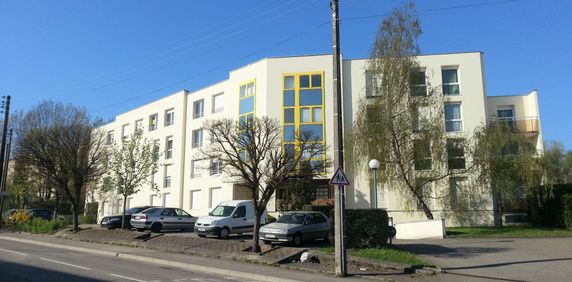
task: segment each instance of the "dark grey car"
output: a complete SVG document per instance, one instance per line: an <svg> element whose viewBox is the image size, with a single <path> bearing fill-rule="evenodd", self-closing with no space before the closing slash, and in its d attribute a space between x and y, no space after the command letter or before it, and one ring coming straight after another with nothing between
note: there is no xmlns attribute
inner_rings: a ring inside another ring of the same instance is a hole
<svg viewBox="0 0 572 282"><path fill-rule="evenodd" d="M284 213L276 222L261 227L260 232L260 238L265 244L269 244L272 242L288 242L298 246L304 241L316 239L323 239L329 242L330 222L329 218L320 212L306 211L296 211Z"/></svg>
<svg viewBox="0 0 572 282"><path fill-rule="evenodd" d="M133 214L131 216L130 224L139 231L144 231L149 229L153 232L159 232L163 230L193 230L197 218L192 216L184 210L176 208L160 207L153 208L150 208L139 213Z"/></svg>

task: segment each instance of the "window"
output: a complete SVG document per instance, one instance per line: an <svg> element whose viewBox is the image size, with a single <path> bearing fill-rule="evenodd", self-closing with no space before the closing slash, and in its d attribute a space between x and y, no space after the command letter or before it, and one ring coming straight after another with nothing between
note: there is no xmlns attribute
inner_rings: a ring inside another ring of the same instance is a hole
<svg viewBox="0 0 572 282"><path fill-rule="evenodd" d="M245 218L246 216L246 208L245 206L241 206L237 208L235 214L237 214L237 216L235 217L241 218ZM234 215L233 216L234 218Z"/></svg>
<svg viewBox="0 0 572 282"><path fill-rule="evenodd" d="M203 129L196 129L198 130L193 130L192 135L192 148L201 147L203 143Z"/></svg>
<svg viewBox="0 0 572 282"><path fill-rule="evenodd" d="M169 126L173 124L174 122L174 109L170 109L166 111L165 112L165 126Z"/></svg>
<svg viewBox="0 0 572 282"><path fill-rule="evenodd" d="M330 191L329 187L316 187L315 192L315 197L316 199L325 198L330 198Z"/></svg>
<svg viewBox="0 0 572 282"><path fill-rule="evenodd" d="M213 102L212 113L222 112L224 109L224 97L223 93L219 93L221 94L214 95L212 100Z"/></svg>
<svg viewBox="0 0 572 282"><path fill-rule="evenodd" d="M135 130L138 130L143 131L143 119L139 119L135 121Z"/></svg>
<svg viewBox="0 0 572 282"><path fill-rule="evenodd" d="M465 169L466 164L465 163L465 157L463 143L463 139L448 139L447 142L448 165L448 169Z"/></svg>
<svg viewBox="0 0 572 282"><path fill-rule="evenodd" d="M165 151L165 159L171 159L173 155L173 138L172 136L168 136L167 138L166 136Z"/></svg>
<svg viewBox="0 0 572 282"><path fill-rule="evenodd" d="M112 130L113 131L108 131L107 133L106 140L106 144L109 145L113 144L114 142L114 131Z"/></svg>
<svg viewBox="0 0 572 282"><path fill-rule="evenodd" d="M195 101L193 104L193 118L198 118L203 117L204 113L204 101L202 98L201 100Z"/></svg>
<svg viewBox="0 0 572 282"><path fill-rule="evenodd" d="M466 183L466 178L455 178L451 177L449 180L449 196L451 208L455 209L463 206L463 204L470 204L471 200L470 197L470 193L468 193Z"/></svg>
<svg viewBox="0 0 572 282"><path fill-rule="evenodd" d="M158 115L159 114L153 114L149 116L149 131L153 131L153 130L157 129Z"/></svg>
<svg viewBox="0 0 572 282"><path fill-rule="evenodd" d="M172 167L172 165L166 164L164 166L164 188L172 187L171 186L171 177L172 171L171 173Z"/></svg>
<svg viewBox="0 0 572 282"><path fill-rule="evenodd" d="M159 160L160 150L160 140L157 139L153 141L153 156L155 161L157 161Z"/></svg>
<svg viewBox="0 0 572 282"><path fill-rule="evenodd" d="M456 132L463 131L463 127L461 113L461 104L445 104L444 111L445 109L445 122L446 132Z"/></svg>
<svg viewBox="0 0 572 282"><path fill-rule="evenodd" d="M418 71L411 73L410 79L410 83L411 95L414 96L426 96L427 94L426 75L424 70L420 71Z"/></svg>
<svg viewBox="0 0 572 282"><path fill-rule="evenodd" d="M381 96L382 76L382 74L378 72L370 71L366 71L365 75L366 79L366 96L369 97L377 97Z"/></svg>
<svg viewBox="0 0 572 282"><path fill-rule="evenodd" d="M430 170L432 167L432 161L430 148L430 144L428 141L420 140L414 140L414 162L415 170Z"/></svg>
<svg viewBox="0 0 572 282"><path fill-rule="evenodd" d="M193 160L191 163L191 176L192 178L201 176L203 169L204 169L203 164L204 160Z"/></svg>
<svg viewBox="0 0 572 282"><path fill-rule="evenodd" d="M128 128L129 124L126 124L122 125L122 131L121 133L122 139L125 139L129 137L128 130Z"/></svg>
<svg viewBox="0 0 572 282"><path fill-rule="evenodd" d="M505 107L497 109L497 113L498 121L502 123L507 128L514 131L516 129L517 129L516 121L514 113L514 106L509 106L511 107Z"/></svg>
<svg viewBox="0 0 572 282"><path fill-rule="evenodd" d="M419 131L423 130L425 127L425 130L427 126L430 121L430 108L427 106L422 106L420 105L415 109L413 121L414 121L414 131L418 132Z"/></svg>
<svg viewBox="0 0 572 282"><path fill-rule="evenodd" d="M427 181L427 179L419 178L415 179L416 185L416 189L418 194L422 199L425 204L431 209L432 203L432 183ZM418 200L417 204L417 208L418 210L422 210L423 208L422 204Z"/></svg>
<svg viewBox="0 0 572 282"><path fill-rule="evenodd" d="M458 69L456 68L452 68L450 69L442 69L442 76L443 94L446 95L459 95L460 93L459 81L458 74Z"/></svg>
<svg viewBox="0 0 572 282"><path fill-rule="evenodd" d="M221 159L214 158L210 160L210 175L214 175L221 174L222 172L222 162L219 160Z"/></svg>

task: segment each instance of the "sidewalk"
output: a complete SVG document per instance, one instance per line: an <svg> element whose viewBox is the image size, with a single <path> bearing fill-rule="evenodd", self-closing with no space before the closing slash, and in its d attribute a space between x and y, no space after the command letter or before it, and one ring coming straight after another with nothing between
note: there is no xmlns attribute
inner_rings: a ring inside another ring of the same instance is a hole
<svg viewBox="0 0 572 282"><path fill-rule="evenodd" d="M119 232L117 237L107 238L107 244L96 243L58 238L52 236L21 233L0 233L0 240L10 240L89 253L96 255L116 257L179 268L191 271L230 275L242 278L266 281L330 281L334 280L353 281L364 281L358 277L380 280L392 281L410 278L410 275L400 273L395 271L387 273L362 273L358 276L339 278L327 273L316 273L322 270L319 265L315 265L299 263L292 263L287 267L270 266L237 261L237 253L231 254L230 250L238 248L243 244L250 245L249 243L241 242L199 238L190 238L205 240L211 243L210 247L223 245L229 251L223 251L217 256L225 259L185 254L188 248L193 249L193 253L202 248L206 248L210 244L201 244L189 245L184 236L161 236L149 241L155 241L153 249L143 246L137 248L124 246L112 245L119 243L120 237L127 237L137 232ZM89 237L93 240L105 236L107 229L93 232L84 233L83 237ZM167 244L166 241L178 242L179 248L169 247L170 251L157 250L156 246ZM258 255L252 254L238 253L241 258L250 257L255 260ZM133 245L141 244L137 242Z"/></svg>

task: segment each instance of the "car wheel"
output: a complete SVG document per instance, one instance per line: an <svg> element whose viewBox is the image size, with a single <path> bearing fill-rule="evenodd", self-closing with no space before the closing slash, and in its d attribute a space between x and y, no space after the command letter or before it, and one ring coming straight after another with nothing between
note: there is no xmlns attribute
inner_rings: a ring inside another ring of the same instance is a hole
<svg viewBox="0 0 572 282"><path fill-rule="evenodd" d="M207 235L198 234L198 237L205 238L206 236Z"/></svg>
<svg viewBox="0 0 572 282"><path fill-rule="evenodd" d="M221 239L226 239L228 238L230 233L228 227L223 227L219 232L219 233L218 237Z"/></svg>
<svg viewBox="0 0 572 282"><path fill-rule="evenodd" d="M160 223L153 223L151 227L151 231L155 233L159 233L160 232L162 228L162 224Z"/></svg>
<svg viewBox="0 0 572 282"><path fill-rule="evenodd" d="M140 232L144 232L145 230L145 228L137 228L137 231Z"/></svg>
<svg viewBox="0 0 572 282"><path fill-rule="evenodd" d="M300 233L298 233L294 235L293 240L292 242L294 246L300 246L302 243L302 238Z"/></svg>

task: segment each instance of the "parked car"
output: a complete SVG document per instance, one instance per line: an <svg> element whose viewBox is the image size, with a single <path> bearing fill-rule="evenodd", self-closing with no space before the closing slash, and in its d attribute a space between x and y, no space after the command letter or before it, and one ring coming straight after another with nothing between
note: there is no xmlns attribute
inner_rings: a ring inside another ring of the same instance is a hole
<svg viewBox="0 0 572 282"><path fill-rule="evenodd" d="M118 214L116 215L112 215L103 217L100 223L101 227L107 228L110 229L121 228L121 222L122 214ZM137 213L139 213L149 208L151 208L154 206L141 206L137 207L134 207L126 210L125 213L125 224L128 229L133 228L130 224L131 215Z"/></svg>
<svg viewBox="0 0 572 282"><path fill-rule="evenodd" d="M182 209L165 207L154 207L145 210L139 213L132 214L130 222L131 226L141 232L149 229L153 232L160 232L163 230L188 230L186 229L192 230L197 219Z"/></svg>
<svg viewBox="0 0 572 282"><path fill-rule="evenodd" d="M54 216L54 212L53 210L45 209L29 209L27 213L33 219L38 218L46 220L52 220Z"/></svg>
<svg viewBox="0 0 572 282"><path fill-rule="evenodd" d="M196 224L195 233L200 237L204 237L208 235L215 235L219 238L226 239L231 233L240 234L253 231L255 216L253 204L251 200L234 200L221 202L208 216L199 218ZM261 218L261 224L265 224L267 219L267 214L265 210Z"/></svg>
<svg viewBox="0 0 572 282"><path fill-rule="evenodd" d="M260 238L265 244L269 244L272 242L288 242L298 246L304 241L316 239L323 239L329 242L330 222L329 218L320 212L308 211L295 211L285 213L275 222L261 227L260 232Z"/></svg>

